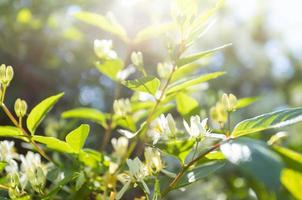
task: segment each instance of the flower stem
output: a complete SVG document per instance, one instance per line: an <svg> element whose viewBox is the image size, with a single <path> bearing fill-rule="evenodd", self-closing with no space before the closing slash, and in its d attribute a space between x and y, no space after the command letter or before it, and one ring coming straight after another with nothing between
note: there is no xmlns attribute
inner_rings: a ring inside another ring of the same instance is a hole
<svg viewBox="0 0 302 200"><path fill-rule="evenodd" d="M22 127L18 122L10 111L2 101L1 107L6 114L15 126L21 130L22 132L26 137L39 154L41 155L47 160L56 164L52 159L48 156L47 155L42 148L35 143L31 138L31 135L27 133L25 129L23 128Z"/></svg>
<svg viewBox="0 0 302 200"><path fill-rule="evenodd" d="M187 170L193 165L209 153L215 150L221 146L224 143L230 140L230 138L228 138L228 139L222 142L219 142L213 145L212 147L201 154L186 165L183 166L183 167L177 175L169 185L167 189L162 192L162 198L166 196L177 184Z"/></svg>

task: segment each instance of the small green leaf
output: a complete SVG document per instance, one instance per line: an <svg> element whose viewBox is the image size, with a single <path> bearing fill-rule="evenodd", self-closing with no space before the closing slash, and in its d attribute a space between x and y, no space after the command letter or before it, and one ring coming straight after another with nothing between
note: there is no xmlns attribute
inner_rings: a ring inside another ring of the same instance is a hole
<svg viewBox="0 0 302 200"><path fill-rule="evenodd" d="M86 165L91 167L93 168L98 167L101 165L97 164L103 160L103 157L101 153L92 149L82 149L79 154L79 158L78 156L79 161L80 161Z"/></svg>
<svg viewBox="0 0 302 200"><path fill-rule="evenodd" d="M187 116L186 115L190 114L199 107L198 101L193 98L182 92L176 96L177 111L183 116Z"/></svg>
<svg viewBox="0 0 302 200"><path fill-rule="evenodd" d="M89 12L85 12L83 11L81 12L77 12L75 15L76 18L83 21L87 23L95 26L100 28L105 31L109 32L119 37L124 40L128 40L126 31L125 30L115 19L108 19L108 18L101 15Z"/></svg>
<svg viewBox="0 0 302 200"><path fill-rule="evenodd" d="M80 190L82 186L83 186L86 181L86 179L85 175L83 171L79 172L79 174L76 180L76 186L75 187L76 191Z"/></svg>
<svg viewBox="0 0 302 200"><path fill-rule="evenodd" d="M0 137L12 137L21 139L26 140L27 140L25 136L20 129L12 126L0 126Z"/></svg>
<svg viewBox="0 0 302 200"><path fill-rule="evenodd" d="M171 80L173 82L178 80L184 78L190 74L191 74L198 69L201 68L201 65L196 63L189 63L191 64L187 64L177 68L173 74Z"/></svg>
<svg viewBox="0 0 302 200"><path fill-rule="evenodd" d="M285 188L298 200L302 200L301 192L302 180L302 173L289 169L284 169L283 171L282 169L281 181Z"/></svg>
<svg viewBox="0 0 302 200"><path fill-rule="evenodd" d="M225 164L225 162L221 162L212 162L208 163L195 167L192 169L187 171L180 180L174 189L180 188L193 183L212 174L213 173L224 166Z"/></svg>
<svg viewBox="0 0 302 200"><path fill-rule="evenodd" d="M41 102L36 106L32 109L28 116L26 123L27 123L27 127L31 134L33 135L36 129L41 122L45 116L50 110L53 106L64 94L65 93L60 93L60 94L53 96L49 97Z"/></svg>
<svg viewBox="0 0 302 200"><path fill-rule="evenodd" d="M195 141L194 139L184 139L182 140L174 140L161 143L157 143L156 146L164 152L179 159L183 165L187 156L191 151L194 145Z"/></svg>
<svg viewBox="0 0 302 200"><path fill-rule="evenodd" d="M140 78L138 79L125 81L124 85L130 89L135 90L133 91L145 92L150 94L155 95L155 94L158 90L160 85L160 80L157 78L152 76L148 76L146 77Z"/></svg>
<svg viewBox="0 0 302 200"><path fill-rule="evenodd" d="M53 137L49 137L43 136L35 135L31 138L35 141L44 144L49 148L54 150L66 153L74 153L74 151L70 146L70 145L65 142Z"/></svg>
<svg viewBox="0 0 302 200"><path fill-rule="evenodd" d="M189 80L185 80L180 82L176 82L168 87L167 94L169 94L175 92L179 92L182 90L188 89L190 87L216 78L225 74L225 72L213 72L215 73L211 73L203 75L202 75L196 78L192 78Z"/></svg>
<svg viewBox="0 0 302 200"><path fill-rule="evenodd" d="M85 124L83 124L79 126L79 127L68 134L65 139L66 141L74 151L75 153L79 153L82 148L84 145L86 140L89 133L90 128L89 125Z"/></svg>
<svg viewBox="0 0 302 200"><path fill-rule="evenodd" d="M252 104L258 100L260 98L256 97L246 97L248 98L244 98L238 99L237 103L235 108L238 109L240 109L248 106Z"/></svg>
<svg viewBox="0 0 302 200"><path fill-rule="evenodd" d="M266 145L266 143L251 139L247 138L238 138L238 139L222 144L220 148L222 152L228 160L232 163L237 166L244 172L258 180L262 182L268 187L274 189L279 187L280 183L279 178L280 180L281 171L284 165L281 158Z"/></svg>
<svg viewBox="0 0 302 200"><path fill-rule="evenodd" d="M232 137L237 137L245 135L252 133L258 132L269 129L275 128L279 128L283 127L300 122L301 120L302 122L302 108L291 108L283 110L282 110L265 114L249 119L247 119L237 124L232 133Z"/></svg>
<svg viewBox="0 0 302 200"><path fill-rule="evenodd" d="M118 76L118 72L120 72L124 67L124 63L120 59L117 59L113 60L106 60L103 62L96 62L96 66L99 71L111 79L115 81L118 81L117 74Z"/></svg>
<svg viewBox="0 0 302 200"><path fill-rule="evenodd" d="M227 44L222 46L221 46L213 49L204 51L199 53L182 58L179 59L176 64L180 67L181 66L185 65L198 60L204 57L212 54L217 51L227 47L230 46L231 46L231 44Z"/></svg>
<svg viewBox="0 0 302 200"><path fill-rule="evenodd" d="M172 23L166 23L164 24L152 25L145 28L138 32L135 37L134 42L137 43L143 42L143 41L151 39L156 37L162 34L164 34L174 29L175 27L176 26Z"/></svg>
<svg viewBox="0 0 302 200"><path fill-rule="evenodd" d="M64 118L75 118L91 120L101 125L105 128L107 127L106 122L106 118L105 114L100 111L96 109L88 108L77 108L63 112L61 116Z"/></svg>

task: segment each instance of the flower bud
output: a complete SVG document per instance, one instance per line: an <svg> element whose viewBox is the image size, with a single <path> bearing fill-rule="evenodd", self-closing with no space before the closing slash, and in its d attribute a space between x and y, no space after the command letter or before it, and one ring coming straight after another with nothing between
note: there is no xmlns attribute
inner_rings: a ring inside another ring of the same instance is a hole
<svg viewBox="0 0 302 200"><path fill-rule="evenodd" d="M222 96L222 97L221 101L223 105L228 112L231 112L236 110L237 98L232 94L227 95L225 92Z"/></svg>
<svg viewBox="0 0 302 200"><path fill-rule="evenodd" d="M0 82L3 83L5 79L6 75L6 67L3 63L0 67Z"/></svg>
<svg viewBox="0 0 302 200"><path fill-rule="evenodd" d="M23 100L22 100L19 98L18 98L15 103L14 110L15 108L15 112L17 116L17 117L21 117L25 116L25 115L27 111L27 103Z"/></svg>
<svg viewBox="0 0 302 200"><path fill-rule="evenodd" d="M225 124L226 123L228 118L227 115L227 111L222 103L218 102L215 106L210 109L210 115L212 120L217 122L221 124Z"/></svg>
<svg viewBox="0 0 302 200"><path fill-rule="evenodd" d="M161 171L164 167L163 163L161 159L160 152L156 149L150 147L146 147L144 154L145 156L147 169L149 174L157 173Z"/></svg>
<svg viewBox="0 0 302 200"><path fill-rule="evenodd" d="M132 52L131 56L131 60L134 66L138 67L142 67L143 65L143 56L141 52Z"/></svg>
<svg viewBox="0 0 302 200"><path fill-rule="evenodd" d="M13 68L10 66L5 66L3 63L0 67L0 81L3 85L8 86L12 79L13 79L14 73Z"/></svg>

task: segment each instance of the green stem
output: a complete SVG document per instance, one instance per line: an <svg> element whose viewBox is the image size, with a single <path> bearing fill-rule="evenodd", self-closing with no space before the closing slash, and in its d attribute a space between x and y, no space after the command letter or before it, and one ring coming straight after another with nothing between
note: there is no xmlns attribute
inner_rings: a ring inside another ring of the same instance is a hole
<svg viewBox="0 0 302 200"><path fill-rule="evenodd" d="M177 184L187 170L193 165L209 153L215 150L221 146L224 143L230 140L231 139L228 139L225 141L217 143L214 145L209 149L201 154L186 165L184 165L180 172L177 175L169 185L167 189L162 192L162 198L166 196Z"/></svg>
<svg viewBox="0 0 302 200"><path fill-rule="evenodd" d="M36 142L31 139L31 135L27 133L25 129L20 126L18 122L10 111L2 101L1 107L6 114L15 126L20 129L25 136L29 139L29 141L39 154L41 155L47 160L56 164L51 158L47 156L47 155L42 148L35 143Z"/></svg>
<svg viewBox="0 0 302 200"><path fill-rule="evenodd" d="M226 112L228 113L227 118L228 116L228 120L227 123L228 123L226 136L228 137L230 135L231 127L231 112L230 111Z"/></svg>
<svg viewBox="0 0 302 200"><path fill-rule="evenodd" d="M196 143L194 151L192 158L193 161L194 159L198 149L199 141L200 140L196 140Z"/></svg>

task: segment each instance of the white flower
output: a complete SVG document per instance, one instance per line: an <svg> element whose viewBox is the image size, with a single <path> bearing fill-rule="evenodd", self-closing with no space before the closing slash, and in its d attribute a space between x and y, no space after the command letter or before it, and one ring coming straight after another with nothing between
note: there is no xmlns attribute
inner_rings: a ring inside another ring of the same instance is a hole
<svg viewBox="0 0 302 200"><path fill-rule="evenodd" d="M164 168L163 163L161 159L160 152L156 149L150 147L146 147L145 149L145 153L144 153L146 161L146 165L149 174L157 173L159 172Z"/></svg>
<svg viewBox="0 0 302 200"><path fill-rule="evenodd" d="M28 152L25 156L21 155L20 157L21 163L21 179L25 182L29 182L33 188L35 190L39 192L44 186L46 182L47 169L46 165L42 164L40 155L32 152Z"/></svg>
<svg viewBox="0 0 302 200"><path fill-rule="evenodd" d="M122 80L120 81L126 80L127 76L128 77L135 72L135 67L134 67L131 65L126 68L118 72L117 77L118 80Z"/></svg>
<svg viewBox="0 0 302 200"><path fill-rule="evenodd" d="M149 129L148 134L153 140L153 144L156 144L161 137L166 138L169 136L174 136L176 132L176 127L175 122L171 114L168 114L165 118L164 114L161 114L160 117L155 119L150 125L150 131Z"/></svg>
<svg viewBox="0 0 302 200"><path fill-rule="evenodd" d="M127 152L127 150L129 142L127 138L122 136L122 137L117 138L119 139L113 138L111 141L112 145L116 155L120 157L123 157Z"/></svg>
<svg viewBox="0 0 302 200"><path fill-rule="evenodd" d="M207 124L207 122L208 118L206 118L201 121L200 117L197 115L195 116L191 116L190 119L190 125L184 120L183 122L186 130L189 134L192 137L196 138L200 138L202 139L208 132L206 128Z"/></svg>
<svg viewBox="0 0 302 200"><path fill-rule="evenodd" d="M112 50L112 40L94 40L94 50L97 56L101 58L102 59L116 59L117 57L116 51Z"/></svg>
<svg viewBox="0 0 302 200"><path fill-rule="evenodd" d="M8 162L12 160L12 159L16 159L18 158L18 154L15 152L14 143L13 141L9 141L5 140L0 142L0 161L3 162Z"/></svg>
<svg viewBox="0 0 302 200"><path fill-rule="evenodd" d="M116 114L121 116L125 116L126 115L132 111L132 108L130 100L128 98L126 99L119 99L114 101L113 105L113 109L115 113Z"/></svg>
<svg viewBox="0 0 302 200"><path fill-rule="evenodd" d="M190 117L190 125L184 120L183 122L186 130L191 137L192 138L196 138L202 140L206 138L204 137L209 137L221 139L226 139L226 136L221 134L215 134L210 132L208 128L207 130L207 124L208 118L206 118L201 121L200 117L197 115Z"/></svg>
<svg viewBox="0 0 302 200"><path fill-rule="evenodd" d="M130 172L130 176L136 180L137 181L142 181L147 175L148 177L148 172L146 166L142 163L138 157L136 157L136 158L132 160L130 159L127 160L127 164Z"/></svg>

